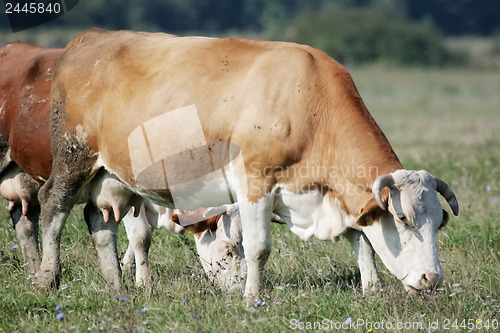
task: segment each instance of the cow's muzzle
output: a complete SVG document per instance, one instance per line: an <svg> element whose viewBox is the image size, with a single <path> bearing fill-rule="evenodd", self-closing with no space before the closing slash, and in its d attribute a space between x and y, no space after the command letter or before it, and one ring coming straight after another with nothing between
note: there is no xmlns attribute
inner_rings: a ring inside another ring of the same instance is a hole
<svg viewBox="0 0 500 333"><path fill-rule="evenodd" d="M431 292L429 293L434 294L437 288L439 288L442 283L444 278L444 274L430 272L422 274L421 279L414 285L405 285L405 287L409 292L414 294L418 294L426 292Z"/></svg>

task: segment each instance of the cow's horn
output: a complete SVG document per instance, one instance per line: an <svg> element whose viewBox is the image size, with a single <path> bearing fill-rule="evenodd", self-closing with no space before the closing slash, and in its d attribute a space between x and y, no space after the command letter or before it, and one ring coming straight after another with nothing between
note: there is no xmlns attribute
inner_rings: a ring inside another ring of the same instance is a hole
<svg viewBox="0 0 500 333"><path fill-rule="evenodd" d="M457 216L459 211L459 207L458 202L455 195L450 187L443 181L441 179L435 178L436 184L436 191L440 193L446 200L450 206L452 210L454 215Z"/></svg>
<svg viewBox="0 0 500 333"><path fill-rule="evenodd" d="M385 187L390 187L394 185L394 180L391 174L386 174L379 176L375 181L372 188L372 192L374 195L376 201L379 206L380 207L385 210L387 209L386 205L382 202L381 195L381 190Z"/></svg>

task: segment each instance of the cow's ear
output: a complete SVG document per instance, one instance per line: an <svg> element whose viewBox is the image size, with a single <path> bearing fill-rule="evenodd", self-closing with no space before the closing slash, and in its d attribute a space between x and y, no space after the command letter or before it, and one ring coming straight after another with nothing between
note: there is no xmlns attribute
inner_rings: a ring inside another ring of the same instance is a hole
<svg viewBox="0 0 500 333"><path fill-rule="evenodd" d="M220 215L213 216L203 221L198 222L184 227L189 233L194 234L199 237L205 230L209 230L213 232L217 231L218 222L219 218L223 215L222 214L218 214Z"/></svg>
<svg viewBox="0 0 500 333"><path fill-rule="evenodd" d="M369 226L373 224L373 221L377 219L382 215L383 211L379 206L376 201L375 198L371 198L360 211L360 214L356 221L357 224L364 227L365 226Z"/></svg>
<svg viewBox="0 0 500 333"><path fill-rule="evenodd" d="M442 222L438 228L439 229L443 228L444 227L445 227L449 220L449 215L447 211L443 210L443 217Z"/></svg>

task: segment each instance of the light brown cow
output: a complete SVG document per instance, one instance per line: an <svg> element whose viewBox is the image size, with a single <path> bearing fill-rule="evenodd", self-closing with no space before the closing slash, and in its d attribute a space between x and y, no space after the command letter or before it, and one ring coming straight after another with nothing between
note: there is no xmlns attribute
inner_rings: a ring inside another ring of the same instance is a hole
<svg viewBox="0 0 500 333"><path fill-rule="evenodd" d="M0 51L0 192L9 202L9 209L19 241L28 275L34 275L41 261L38 245L38 220L40 209L37 196L39 188L49 177L52 166L52 155L50 149L50 131L49 127L50 109L50 90L56 62L62 53L63 49L50 49L20 42L7 43ZM110 226L117 227L117 222L102 224L103 219L107 222L112 218L119 221L130 208L131 203L139 206L138 202L130 199L131 191L121 191L123 184L103 171L96 177L80 199L81 203L87 203L85 216L100 259L103 276L110 285L119 288L121 279L114 241L114 234L106 231ZM151 228L164 227L179 234L185 229L174 223L165 209L157 208L149 202L145 201L140 218L134 218L132 214L138 207L124 218L124 223L127 229L130 243L124 261L125 266L130 267L130 263L136 260L136 284L143 284L152 281L148 263L148 253L151 240ZM203 244L197 244L197 249L204 259L210 257L216 261L225 260L226 251L213 251L208 247L226 246L220 241L213 239ZM217 284L226 284L234 274L227 268L225 277L213 276L212 271L205 270ZM207 221L196 224L200 228L205 229ZM225 214L224 219L229 220L233 217ZM235 254L234 261L242 260Z"/></svg>
<svg viewBox="0 0 500 333"><path fill-rule="evenodd" d="M371 244L389 270L399 278L409 290L433 289L444 279L436 248L436 233L444 217L436 192L443 194L457 215L459 206L449 187L426 172L404 170L384 135L365 107L347 71L324 53L306 46L289 43L194 37L169 38L162 35L124 31L112 32L95 29L80 34L69 43L57 69L53 85L51 123L54 162L51 177L41 191L44 250L41 268L37 274L39 286L47 286L59 277L57 240L61 229L79 191L102 167L114 174L132 191L157 203L185 209L214 206L238 201L241 215L243 243L247 265L246 298L250 299L260 294L263 268L271 248L269 223L273 212L285 220L292 230L305 239L313 235L322 239L336 240L341 235L348 235L358 256L364 289L378 282Z"/></svg>

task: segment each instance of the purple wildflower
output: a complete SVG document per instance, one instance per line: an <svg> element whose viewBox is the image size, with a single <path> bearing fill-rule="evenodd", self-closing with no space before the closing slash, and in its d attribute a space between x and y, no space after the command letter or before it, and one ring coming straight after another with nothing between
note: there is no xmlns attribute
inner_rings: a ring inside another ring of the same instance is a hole
<svg viewBox="0 0 500 333"><path fill-rule="evenodd" d="M262 302L259 300L257 300L254 304L255 308L256 307L260 306Z"/></svg>
<svg viewBox="0 0 500 333"><path fill-rule="evenodd" d="M121 301L125 301L128 299L126 297L122 297L118 300Z"/></svg>
<svg viewBox="0 0 500 333"><path fill-rule="evenodd" d="M199 315L197 314L196 314L192 317L195 319L199 319Z"/></svg>
<svg viewBox="0 0 500 333"><path fill-rule="evenodd" d="M145 307L140 310L144 313L148 311L147 307Z"/></svg>
<svg viewBox="0 0 500 333"><path fill-rule="evenodd" d="M351 317L347 317L344 323L348 325L349 324L351 324L352 320L352 318Z"/></svg>
<svg viewBox="0 0 500 333"><path fill-rule="evenodd" d="M59 311L61 309L61 305L57 305L55 308L56 311Z"/></svg>
<svg viewBox="0 0 500 333"><path fill-rule="evenodd" d="M183 301L187 301L188 299L188 297L186 295L183 299Z"/></svg>
<svg viewBox="0 0 500 333"><path fill-rule="evenodd" d="M485 188L486 192L490 192L491 190L491 186L489 185L488 184Z"/></svg>
<svg viewBox="0 0 500 333"><path fill-rule="evenodd" d="M17 244L13 245L13 249L17 249L19 246L20 245Z"/></svg>
<svg viewBox="0 0 500 333"><path fill-rule="evenodd" d="M494 197L492 200L492 202L496 204L496 203L500 202L499 201L498 197Z"/></svg>
<svg viewBox="0 0 500 333"><path fill-rule="evenodd" d="M61 311L56 317L57 320L63 320L64 316L64 315Z"/></svg>
<svg viewBox="0 0 500 333"><path fill-rule="evenodd" d="M453 180L452 183L452 185L456 186L457 185L460 183L456 180Z"/></svg>
<svg viewBox="0 0 500 333"><path fill-rule="evenodd" d="M132 265L131 263L131 268L135 268L136 266L136 265L134 262Z"/></svg>

